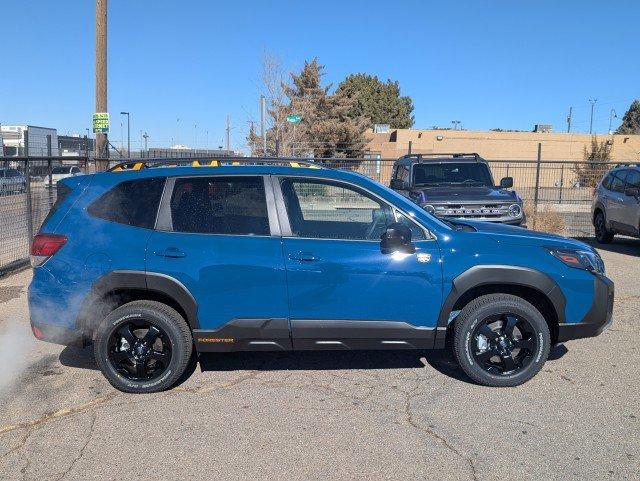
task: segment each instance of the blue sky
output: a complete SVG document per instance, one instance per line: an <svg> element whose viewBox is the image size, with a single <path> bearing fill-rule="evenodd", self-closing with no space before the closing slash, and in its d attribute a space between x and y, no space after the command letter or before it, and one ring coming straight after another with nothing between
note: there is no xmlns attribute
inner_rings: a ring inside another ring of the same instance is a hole
<svg viewBox="0 0 640 481"><path fill-rule="evenodd" d="M265 51L279 57L287 70L299 69L305 60L317 57L326 67L326 81L336 84L350 73L363 72L400 81L402 92L414 98L416 127L449 126L452 119L461 120L464 128L478 130L493 128L530 129L536 123L550 123L563 132L569 105L574 107L574 130L589 131L589 98L598 98L594 125L599 133L608 130L610 108L615 108L620 119L633 98L640 97L640 64L637 60L637 21L640 16L640 1L460 1L453 2L348 0L315 2L285 1L109 0L109 108L112 118L111 141L120 144L120 110L131 111L132 148L139 146L139 130L149 132L151 145L166 146L177 140L192 147L197 134L199 148L205 146L207 130L210 149L222 144L226 114L232 118L232 148L243 145L249 119L257 119L261 59ZM94 0L20 1L2 1L3 62L0 72L0 122L57 127L59 133L83 132L89 125L94 103Z"/></svg>

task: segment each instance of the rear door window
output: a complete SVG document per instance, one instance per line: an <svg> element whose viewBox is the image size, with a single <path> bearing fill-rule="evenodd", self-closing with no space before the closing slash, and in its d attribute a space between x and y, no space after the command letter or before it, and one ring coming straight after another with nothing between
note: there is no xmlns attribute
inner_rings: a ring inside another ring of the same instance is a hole
<svg viewBox="0 0 640 481"><path fill-rule="evenodd" d="M88 207L88 213L95 217L122 224L150 229L154 227L158 208L165 182L165 178L148 178L122 182L101 196Z"/></svg>
<svg viewBox="0 0 640 481"><path fill-rule="evenodd" d="M191 233L238 235L270 235L266 198L263 178L259 176L251 177L219 177L193 177L176 179L170 203L173 231Z"/></svg>

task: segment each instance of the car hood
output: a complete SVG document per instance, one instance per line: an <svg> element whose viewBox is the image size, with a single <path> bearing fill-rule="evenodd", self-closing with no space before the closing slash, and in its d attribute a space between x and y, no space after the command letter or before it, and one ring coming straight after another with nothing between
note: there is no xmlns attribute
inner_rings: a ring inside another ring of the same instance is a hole
<svg viewBox="0 0 640 481"><path fill-rule="evenodd" d="M452 204L456 204L464 202L515 202L520 200L518 196L515 192L497 187L485 186L439 186L437 187L420 187L412 189L412 193L421 195L420 203L426 203L433 202L435 203L444 202Z"/></svg>
<svg viewBox="0 0 640 481"><path fill-rule="evenodd" d="M476 231L487 235L498 243L527 246L542 246L588 250L593 250L590 246L580 241L555 234L537 231L524 228L496 223L469 221L459 222L472 226Z"/></svg>

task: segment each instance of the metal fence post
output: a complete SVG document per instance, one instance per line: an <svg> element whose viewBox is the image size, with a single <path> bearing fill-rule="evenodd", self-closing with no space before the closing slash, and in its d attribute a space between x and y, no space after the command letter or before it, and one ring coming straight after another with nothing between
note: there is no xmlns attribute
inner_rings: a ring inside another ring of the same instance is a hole
<svg viewBox="0 0 640 481"><path fill-rule="evenodd" d="M33 215L32 210L31 187L31 179L29 161L28 159L29 155L29 146L28 131L24 131L25 157L25 171L26 193L26 205L28 244L28 248L30 253L31 244L33 237Z"/></svg>
<svg viewBox="0 0 640 481"><path fill-rule="evenodd" d="M538 206L539 194L539 182L540 178L541 160L541 154L542 144L538 143L537 163L536 166L536 176L534 196L534 209L537 213Z"/></svg>
<svg viewBox="0 0 640 481"><path fill-rule="evenodd" d="M408 144L408 155L411 155L412 151L412 141L410 140Z"/></svg>
<svg viewBox="0 0 640 481"><path fill-rule="evenodd" d="M49 188L49 199L50 209L53 205L53 201L52 194L53 190L52 179L52 160L51 158L52 154L51 135L47 135L47 156L49 157L47 161L48 176ZM60 154L60 148L59 151Z"/></svg>
<svg viewBox="0 0 640 481"><path fill-rule="evenodd" d="M558 203L561 204L562 202L562 196L564 188L563 183L564 185L564 164L561 164L561 177L560 182L559 199Z"/></svg>

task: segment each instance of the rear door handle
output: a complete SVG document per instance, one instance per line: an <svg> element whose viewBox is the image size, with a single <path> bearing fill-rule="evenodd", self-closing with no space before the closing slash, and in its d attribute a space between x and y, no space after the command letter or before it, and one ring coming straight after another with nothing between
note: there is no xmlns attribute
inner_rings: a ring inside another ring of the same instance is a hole
<svg viewBox="0 0 640 481"><path fill-rule="evenodd" d="M312 262L320 260L320 258L313 255L312 253L308 252L296 252L294 253L290 253L288 257L289 257L290 260L296 260L302 262Z"/></svg>
<svg viewBox="0 0 640 481"><path fill-rule="evenodd" d="M166 249L161 251L157 251L154 253L158 256L168 258L182 258L186 257L186 253L183 251L175 247L170 247Z"/></svg>

